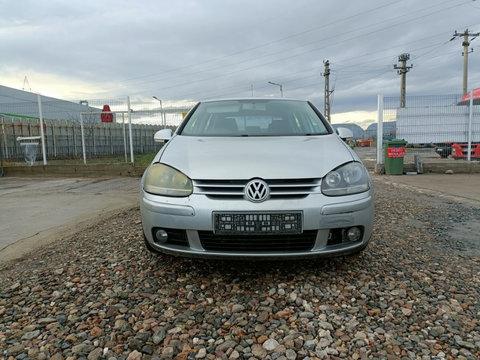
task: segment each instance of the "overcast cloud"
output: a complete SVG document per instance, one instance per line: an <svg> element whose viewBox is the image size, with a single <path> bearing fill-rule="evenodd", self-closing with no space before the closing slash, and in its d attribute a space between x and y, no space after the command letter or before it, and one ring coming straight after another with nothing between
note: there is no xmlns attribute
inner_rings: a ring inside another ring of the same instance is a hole
<svg viewBox="0 0 480 360"><path fill-rule="evenodd" d="M414 67L407 75L407 95L461 94L463 65L461 37L450 41L455 30L461 32L468 28L472 33L480 32L480 1L466 0L375 0L353 1L288 0L117 1L12 1L2 0L0 4L0 84L22 89L25 74L33 91L67 99L101 99L125 96L150 98L154 95L164 100L201 99L248 96L280 96L279 87L271 85L267 81L283 84L284 97L310 99L322 110L324 92L323 61L329 59L331 66L330 87L334 89L332 113L375 109L377 94L392 96L399 95L400 79L393 67L401 53L409 53ZM475 52L469 54L469 88L480 87L480 37L470 43Z"/></svg>

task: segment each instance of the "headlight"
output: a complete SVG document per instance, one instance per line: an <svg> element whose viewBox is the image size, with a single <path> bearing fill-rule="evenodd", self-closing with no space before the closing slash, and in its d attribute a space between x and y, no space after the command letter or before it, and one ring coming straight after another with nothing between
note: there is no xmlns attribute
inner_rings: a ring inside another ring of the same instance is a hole
<svg viewBox="0 0 480 360"><path fill-rule="evenodd" d="M169 166L160 163L156 163L151 165L147 171L144 184L144 190L149 193L166 196L177 197L187 197L192 193L193 189L192 181L183 173Z"/></svg>
<svg viewBox="0 0 480 360"><path fill-rule="evenodd" d="M329 196L337 196L354 194L364 192L368 190L370 186L369 183L369 177L363 165L357 162L350 162L330 172L323 178L322 185L322 194Z"/></svg>

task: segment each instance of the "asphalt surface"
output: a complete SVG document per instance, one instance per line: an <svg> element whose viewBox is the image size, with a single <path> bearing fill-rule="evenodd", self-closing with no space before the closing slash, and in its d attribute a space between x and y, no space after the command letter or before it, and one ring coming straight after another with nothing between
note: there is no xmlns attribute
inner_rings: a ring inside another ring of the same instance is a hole
<svg viewBox="0 0 480 360"><path fill-rule="evenodd" d="M475 173L473 174L436 174L402 175L395 176L391 175L376 175L375 178L384 182L413 188L421 192L427 192L441 196L450 197L458 201L480 206L480 174Z"/></svg>
<svg viewBox="0 0 480 360"><path fill-rule="evenodd" d="M13 178L5 177L0 179L0 262L7 261L24 256L30 252L55 240L59 237L78 231L96 221L113 213L138 206L139 178L102 178L98 179L84 178ZM399 176L373 175L377 181L385 182L396 192L399 188L406 187L435 196L448 197L455 201L476 205L480 205L480 174L424 174L422 175L403 175Z"/></svg>
<svg viewBox="0 0 480 360"><path fill-rule="evenodd" d="M8 177L0 177L0 262L20 257L33 250L55 240L58 236L78 231L96 221L115 212L138 206L138 200L139 178L46 178L38 177L30 178Z"/></svg>

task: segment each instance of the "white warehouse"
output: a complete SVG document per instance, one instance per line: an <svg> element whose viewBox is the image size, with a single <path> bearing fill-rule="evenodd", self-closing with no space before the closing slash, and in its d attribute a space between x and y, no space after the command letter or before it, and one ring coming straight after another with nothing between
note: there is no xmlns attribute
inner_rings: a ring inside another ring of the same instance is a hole
<svg viewBox="0 0 480 360"><path fill-rule="evenodd" d="M39 118L39 110L37 98L37 94L0 85L0 115L29 118ZM97 112L103 110L97 108L91 107L85 104L81 104L46 96L40 95L42 107L43 118L51 120L69 120L80 121L80 113L85 112Z"/></svg>

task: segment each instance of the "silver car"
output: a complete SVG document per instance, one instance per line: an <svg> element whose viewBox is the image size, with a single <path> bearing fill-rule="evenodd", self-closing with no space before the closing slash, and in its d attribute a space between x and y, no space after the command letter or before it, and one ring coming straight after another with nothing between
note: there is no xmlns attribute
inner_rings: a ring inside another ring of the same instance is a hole
<svg viewBox="0 0 480 360"><path fill-rule="evenodd" d="M237 258L292 258L343 255L357 252L365 248L371 236L374 210L372 182L368 173L358 157L334 130L321 114L310 102L280 99L259 99L248 98L200 102L192 109L174 134L168 128L155 133L155 140L166 142L142 177L140 204L145 241L149 250L192 257Z"/></svg>

